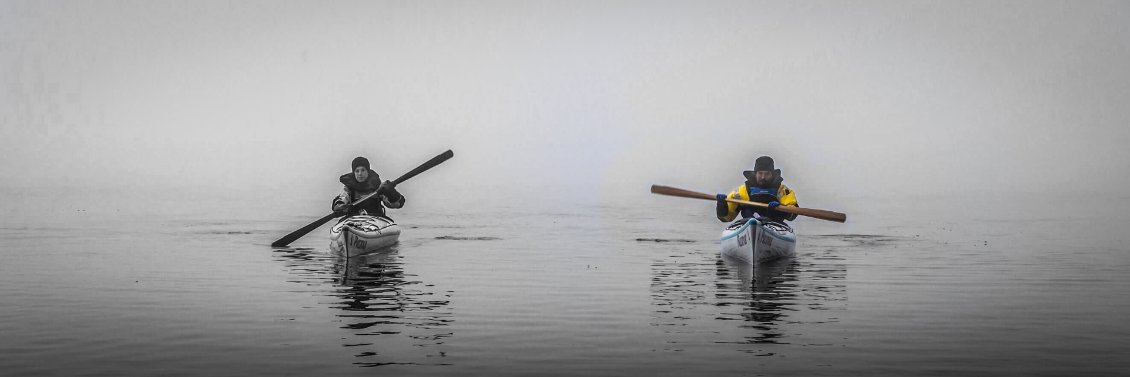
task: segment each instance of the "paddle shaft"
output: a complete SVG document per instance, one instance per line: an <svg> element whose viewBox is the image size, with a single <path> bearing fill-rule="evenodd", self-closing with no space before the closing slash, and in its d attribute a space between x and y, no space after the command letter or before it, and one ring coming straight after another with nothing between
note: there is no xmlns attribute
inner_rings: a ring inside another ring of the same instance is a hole
<svg viewBox="0 0 1130 377"><path fill-rule="evenodd" d="M283 237L271 244L272 247L285 247L292 242L314 230L332 219L343 215L343 213L337 212L333 212ZM453 157L453 153L450 149L431 159L414 169L406 173L395 180L388 182L393 187L423 172L432 168ZM363 197L351 203L351 206L359 205L373 197L377 196L378 191Z"/></svg>
<svg viewBox="0 0 1130 377"><path fill-rule="evenodd" d="M778 206L771 209L787 213L801 215L831 221L842 222L846 222L846 214L838 212L817 209L805 208L790 206ZM652 185L651 192L656 194L716 201L716 196L704 193L660 185ZM770 206L765 203L741 200L726 197L726 201L732 203L768 208Z"/></svg>

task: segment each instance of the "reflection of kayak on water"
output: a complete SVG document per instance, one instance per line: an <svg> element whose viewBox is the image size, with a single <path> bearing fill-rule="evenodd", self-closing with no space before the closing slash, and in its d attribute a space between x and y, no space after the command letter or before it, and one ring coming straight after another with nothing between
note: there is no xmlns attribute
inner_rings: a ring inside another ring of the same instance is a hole
<svg viewBox="0 0 1130 377"><path fill-rule="evenodd" d="M795 257L796 236L792 228L782 222L770 221L766 219L750 217L733 222L723 230L720 241L721 245L721 254L751 263L760 263L782 258L790 258Z"/></svg>
<svg viewBox="0 0 1130 377"><path fill-rule="evenodd" d="M727 285L734 284L732 288L745 292L771 292L776 290L776 284L796 279L795 259L789 258L784 258L758 263L750 263L732 256L720 255L719 257L721 262L718 266L718 273L720 278L727 277L727 279L720 279L719 284Z"/></svg>
<svg viewBox="0 0 1130 377"><path fill-rule="evenodd" d="M397 246L393 245L370 253L350 257L340 253L335 255L335 270L340 276L340 284L344 286L371 288L379 286L397 286L403 283L403 271Z"/></svg>
<svg viewBox="0 0 1130 377"><path fill-rule="evenodd" d="M351 257L371 253L398 243L401 228L391 219L386 217L365 215L358 215L346 218L335 225L330 229L331 249L336 253Z"/></svg>

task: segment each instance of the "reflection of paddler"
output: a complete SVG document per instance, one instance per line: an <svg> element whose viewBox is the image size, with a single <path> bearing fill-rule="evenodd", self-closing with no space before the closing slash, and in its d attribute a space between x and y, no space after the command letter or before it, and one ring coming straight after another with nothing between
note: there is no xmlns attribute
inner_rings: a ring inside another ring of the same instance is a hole
<svg viewBox="0 0 1130 377"><path fill-rule="evenodd" d="M343 255L338 256L341 268L341 285L365 286L380 285L382 280L393 279L402 279L403 273L399 260L398 248L393 246L380 253L372 253L351 257L347 257ZM384 284L390 283L386 281Z"/></svg>
<svg viewBox="0 0 1130 377"><path fill-rule="evenodd" d="M778 326L790 320L790 312L796 311L792 307L799 305L797 294L797 286L793 284L785 284L796 280L793 260L784 259L754 264L732 258L722 256L717 268L719 291L717 295L724 299L732 298L735 291L742 293L737 303L744 308L739 314L744 321L753 322L753 326L742 326L759 330L751 338L758 343L777 343L785 334Z"/></svg>
<svg viewBox="0 0 1130 377"><path fill-rule="evenodd" d="M350 358L351 365L366 367L396 364L429 365L437 361L432 357L441 355L448 350L443 348L445 340L454 334L447 327L452 320L449 297L429 284L406 276L406 265L395 246L384 251L353 257L337 256L334 262L335 272L341 272L341 284L335 285L332 295L337 298L329 307L338 310L336 323L347 332L342 338L346 350L358 358ZM373 335L396 336L385 342L374 342Z"/></svg>
<svg viewBox="0 0 1130 377"><path fill-rule="evenodd" d="M735 277L740 286L740 290L744 292L770 293L779 293L776 286L780 283L787 281L795 280L794 261L790 259L781 259L758 263L749 263L736 258L720 254L721 262L718 268L718 272L720 279L724 275L723 270Z"/></svg>

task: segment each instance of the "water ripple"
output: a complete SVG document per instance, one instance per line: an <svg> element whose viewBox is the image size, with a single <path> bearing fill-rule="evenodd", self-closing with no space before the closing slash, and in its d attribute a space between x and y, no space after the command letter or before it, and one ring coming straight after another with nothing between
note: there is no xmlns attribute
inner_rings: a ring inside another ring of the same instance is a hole
<svg viewBox="0 0 1130 377"><path fill-rule="evenodd" d="M763 347L793 343L791 335L801 327L836 322L835 312L845 310L846 292L843 283L847 267L834 257L778 260L754 265L711 253L695 252L687 255L674 255L652 261L651 291L653 310L652 325L667 328L668 346L664 351L681 351L708 338L715 344L735 346L735 350L761 356L779 355L783 351L773 351ZM707 335L720 322L735 322L733 335ZM827 315L812 315L826 311ZM796 316L803 311L804 317Z"/></svg>
<svg viewBox="0 0 1130 377"><path fill-rule="evenodd" d="M342 323L339 327L347 332L342 347L350 350L354 357L367 360L352 363L359 367L373 367L393 365L448 365L433 358L447 355L442 346L455 333L446 329L454 320L450 307L451 291L438 291L406 272L396 247L390 250L351 258L299 249L280 249L278 255L294 275L299 277L298 283L329 285L328 296L335 300L323 304L339 312L336 316ZM381 338L380 342L365 340L372 337Z"/></svg>

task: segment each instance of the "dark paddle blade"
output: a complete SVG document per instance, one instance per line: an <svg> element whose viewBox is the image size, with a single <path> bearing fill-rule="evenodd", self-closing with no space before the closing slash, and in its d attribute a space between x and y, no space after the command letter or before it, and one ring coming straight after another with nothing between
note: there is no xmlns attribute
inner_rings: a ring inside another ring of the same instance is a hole
<svg viewBox="0 0 1130 377"><path fill-rule="evenodd" d="M334 218L340 216L340 213L334 212L299 229L290 233L271 244L272 247L285 247L294 241L324 224Z"/></svg>
<svg viewBox="0 0 1130 377"><path fill-rule="evenodd" d="M432 168L453 157L453 151L448 150L434 157L428 161L391 182L392 185L395 186L427 170Z"/></svg>
<svg viewBox="0 0 1130 377"><path fill-rule="evenodd" d="M341 216L341 213L334 212L299 229L279 239L271 244L272 247L285 247L292 242L314 230L334 218ZM391 182L392 187L428 170L453 157L453 151L447 150ZM375 196L376 192L356 200L351 204L355 206Z"/></svg>

